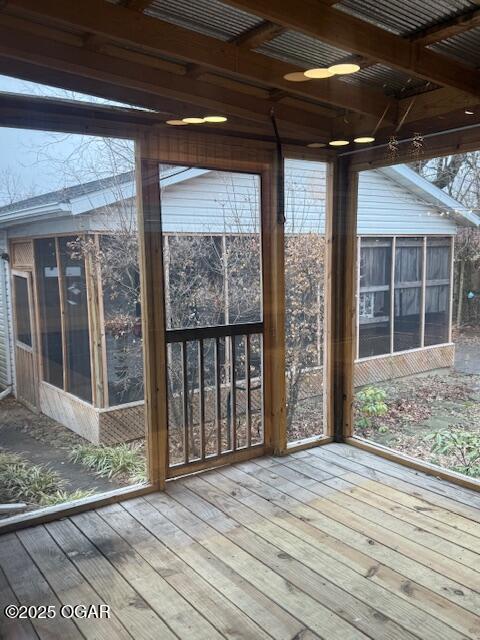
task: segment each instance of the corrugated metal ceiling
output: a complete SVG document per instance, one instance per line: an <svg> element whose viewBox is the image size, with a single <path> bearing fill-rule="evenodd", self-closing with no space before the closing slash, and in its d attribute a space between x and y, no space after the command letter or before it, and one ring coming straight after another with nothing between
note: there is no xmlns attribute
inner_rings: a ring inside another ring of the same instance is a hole
<svg viewBox="0 0 480 640"><path fill-rule="evenodd" d="M446 40L430 46L432 50L439 52L457 59L464 63L473 65L474 67L480 66L480 26L467 32L461 33Z"/></svg>
<svg viewBox="0 0 480 640"><path fill-rule="evenodd" d="M328 66L349 55L349 53L331 46L318 40L301 33L293 31L287 31L268 42L263 44L256 50L259 52L277 59L306 68Z"/></svg>
<svg viewBox="0 0 480 640"><path fill-rule="evenodd" d="M333 7L355 16L401 36L409 35L472 9L479 8L476 0L340 0ZM144 12L151 16L226 41L234 38L263 22L260 18L216 0L154 0ZM256 51L270 57L305 68L333 64L349 56L350 52L338 49L300 32L288 30L272 40L261 45ZM411 94L425 87L425 81L381 64L376 64L362 70L353 76L342 78L347 82L381 88L389 95ZM475 66L480 66L480 27L430 46L432 49Z"/></svg>
<svg viewBox="0 0 480 640"><path fill-rule="evenodd" d="M155 0L145 11L145 14L225 41L229 40L262 23L262 19L222 3L217 0Z"/></svg>
<svg viewBox="0 0 480 640"><path fill-rule="evenodd" d="M381 64L376 64L365 68L354 74L348 76L344 76L342 80L349 83L361 86L380 88L388 95L394 95L397 97L402 97L402 93L409 94L425 87L427 83L422 79L418 78ZM434 84L430 83L429 88L435 88Z"/></svg>
<svg viewBox="0 0 480 640"><path fill-rule="evenodd" d="M335 4L334 8L356 16L389 31L399 35L407 35L478 7L478 3L468 0L342 0Z"/></svg>

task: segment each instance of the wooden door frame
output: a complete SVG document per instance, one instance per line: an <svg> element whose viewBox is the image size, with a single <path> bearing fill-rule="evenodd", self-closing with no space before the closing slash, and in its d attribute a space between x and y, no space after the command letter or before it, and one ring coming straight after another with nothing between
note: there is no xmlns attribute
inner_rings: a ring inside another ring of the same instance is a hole
<svg viewBox="0 0 480 640"><path fill-rule="evenodd" d="M35 412L39 412L40 408L39 404L38 379L39 381L38 360L39 355L38 348L39 343L37 334L35 300L33 270L29 270L12 268L11 273L12 314L13 326L13 340L15 364L15 386L17 399ZM28 302L30 325L31 339L32 345L30 346L23 343L18 340L18 329L16 311L16 296L15 277L23 278L27 281ZM35 397L35 405L31 405L27 400L18 398L18 370L16 356L17 348L20 348L32 355L33 371L33 382L35 389L34 393Z"/></svg>
<svg viewBox="0 0 480 640"><path fill-rule="evenodd" d="M285 413L283 409L285 396L283 335L284 331L283 279L283 227L277 214L274 174L276 169L273 145L260 143L258 147L252 143L219 136L190 135L173 134L158 136L149 135L138 142L137 164L143 177L138 188L140 223L144 231L141 241L141 253L144 293L142 300L144 335L148 337L145 352L145 383L146 411L153 430L149 445L152 455L152 472L156 482L163 487L167 478L175 476L168 467L168 456L166 352L166 335L160 191L158 169L160 163L194 166L213 170L252 173L260 176L261 186L262 297L263 321L264 445L250 450L240 450L200 464L193 463L182 473L188 473L269 453L279 453L286 448Z"/></svg>

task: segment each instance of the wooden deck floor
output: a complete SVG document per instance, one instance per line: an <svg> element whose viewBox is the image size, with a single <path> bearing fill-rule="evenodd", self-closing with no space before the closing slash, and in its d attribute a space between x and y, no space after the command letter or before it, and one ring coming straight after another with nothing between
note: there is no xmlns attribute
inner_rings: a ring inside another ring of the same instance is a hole
<svg viewBox="0 0 480 640"><path fill-rule="evenodd" d="M441 640L480 639L480 494L425 476L349 446L334 444L282 458L265 458L172 482L166 491L0 537L0 609L6 604L111 604L111 620L39 620L18 624L1 617L0 636L7 640L29 638L73 640L79 638L97 639L214 640L218 639L347 640L370 638L381 640Z"/></svg>

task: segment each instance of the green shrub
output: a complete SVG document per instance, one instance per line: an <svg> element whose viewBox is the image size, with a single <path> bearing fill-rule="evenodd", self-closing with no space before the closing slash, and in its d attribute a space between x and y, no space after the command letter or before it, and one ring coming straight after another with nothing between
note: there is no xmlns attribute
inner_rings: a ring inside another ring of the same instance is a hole
<svg viewBox="0 0 480 640"><path fill-rule="evenodd" d="M373 427L373 418L383 416L388 412L388 408L385 402L386 397L386 393L383 389L374 387L367 387L356 394L356 398L358 411L360 416L357 420L357 426L361 429L368 429ZM382 427L382 433L389 429Z"/></svg>
<svg viewBox="0 0 480 640"><path fill-rule="evenodd" d="M453 462L452 469L459 472L472 477L480 477L480 433L459 428L441 430L430 434L426 436L426 440L431 441L431 449L432 453L443 455L453 458Z"/></svg>
<svg viewBox="0 0 480 640"><path fill-rule="evenodd" d="M91 496L95 494L95 490L89 490L77 489L77 490L70 492L62 490L58 490L53 494L44 496L41 500L40 503L41 506L52 506L65 503L70 502Z"/></svg>
<svg viewBox="0 0 480 640"><path fill-rule="evenodd" d="M31 465L20 456L5 452L0 452L0 501L5 503L24 502L31 504L41 504L42 501L62 488L64 482L55 471L41 465Z"/></svg>
<svg viewBox="0 0 480 640"><path fill-rule="evenodd" d="M119 445L113 446L94 445L90 444L86 445L79 445L72 450L68 458L74 462L78 462L90 469L95 471L99 476L111 478L125 475L128 476L130 482L144 482L146 479L146 463L141 444L132 444L124 443Z"/></svg>

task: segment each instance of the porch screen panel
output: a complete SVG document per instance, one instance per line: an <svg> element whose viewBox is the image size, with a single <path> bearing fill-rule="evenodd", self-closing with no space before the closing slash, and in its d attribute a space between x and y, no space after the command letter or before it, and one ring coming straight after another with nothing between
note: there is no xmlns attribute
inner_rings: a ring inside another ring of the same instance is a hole
<svg viewBox="0 0 480 640"><path fill-rule="evenodd" d="M141 325L140 276L138 253L138 241L136 233L135 211L131 200L122 202L123 209L129 212L128 226L122 223L127 230L116 234L102 235L99 239L99 245L103 260L101 265L104 321L105 327L106 360L108 381L108 405L113 406L142 401L144 397L143 372L143 346Z"/></svg>
<svg viewBox="0 0 480 640"><path fill-rule="evenodd" d="M321 435L324 430L324 391L325 387L324 372L325 307L324 288L326 247L325 232L326 166L320 162L286 159L285 164L285 209L286 214L285 237L285 335L287 422L287 437L290 442Z"/></svg>
<svg viewBox="0 0 480 640"><path fill-rule="evenodd" d="M403 351L421 346L422 304L422 280L423 240L419 238L397 238L395 257L394 336L394 351Z"/></svg>
<svg viewBox="0 0 480 640"><path fill-rule="evenodd" d="M42 362L43 380L57 387L63 388L63 366L61 316L57 258L54 238L47 238L35 240L35 253L37 264L40 323L40 331L42 355Z"/></svg>
<svg viewBox="0 0 480 640"><path fill-rule="evenodd" d="M85 261L81 247L77 246L79 242L77 236L59 238L60 265L64 290L64 306L67 362L64 364L68 367L67 384L67 391L88 402L92 400L91 370L90 359L90 340L85 270Z"/></svg>
<svg viewBox="0 0 480 640"><path fill-rule="evenodd" d="M167 377L169 436L169 462L172 468L215 457L263 442L262 307L262 275L260 177L256 175L219 171L209 171L195 167L160 165L160 176L168 366Z"/></svg>
<svg viewBox="0 0 480 640"><path fill-rule="evenodd" d="M359 317L359 357L361 358L390 353L391 315L390 311L391 287L392 240L388 238L360 238L360 263L358 309Z"/></svg>
<svg viewBox="0 0 480 640"><path fill-rule="evenodd" d="M16 339L23 344L29 347L32 347L31 319L28 289L28 282L27 278L15 275L14 280L15 319L16 325Z"/></svg>
<svg viewBox="0 0 480 640"><path fill-rule="evenodd" d="M425 330L425 346L449 342L450 287L451 244L449 238L427 238L426 269Z"/></svg>

